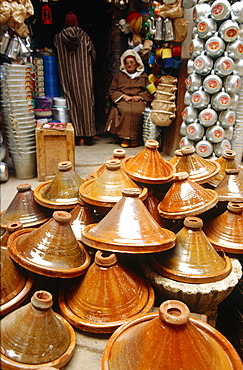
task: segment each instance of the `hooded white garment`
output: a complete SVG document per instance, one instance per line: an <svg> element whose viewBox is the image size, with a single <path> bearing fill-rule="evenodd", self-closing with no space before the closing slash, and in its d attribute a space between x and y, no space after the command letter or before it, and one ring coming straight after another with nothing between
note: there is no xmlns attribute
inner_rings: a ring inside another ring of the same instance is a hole
<svg viewBox="0 0 243 370"><path fill-rule="evenodd" d="M144 71L144 65L140 56L137 52L132 49L128 49L121 55L120 60L120 70L131 78L133 79L141 75ZM126 69L124 62L126 57L128 57L130 56L134 57L138 65L135 72L132 74L128 73L128 72Z"/></svg>

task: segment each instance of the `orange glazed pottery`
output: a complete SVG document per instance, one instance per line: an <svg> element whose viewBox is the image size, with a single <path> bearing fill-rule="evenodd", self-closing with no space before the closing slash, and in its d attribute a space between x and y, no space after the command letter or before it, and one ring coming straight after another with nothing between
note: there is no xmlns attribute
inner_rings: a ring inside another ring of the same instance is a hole
<svg viewBox="0 0 243 370"><path fill-rule="evenodd" d="M181 149L182 156L179 159L175 165L176 172L187 172L189 175L189 179L199 184L203 184L208 182L214 178L218 174L220 170L220 164L215 161L207 159L202 158L195 152L195 148L192 146L186 146Z"/></svg>
<svg viewBox="0 0 243 370"><path fill-rule="evenodd" d="M50 277L63 278L70 278L82 275L86 270L90 263L90 255L82 244L78 242L73 232L70 224L71 216L68 212L62 211L54 211L52 219L37 229L26 229L17 231L10 236L8 243L10 256L19 264L23 267L35 273Z"/></svg>
<svg viewBox="0 0 243 370"><path fill-rule="evenodd" d="M238 169L225 169L225 175L221 181L215 188L215 190L218 194L219 201L227 201L242 202L243 200L243 183L240 178L239 175L240 170Z"/></svg>
<svg viewBox="0 0 243 370"><path fill-rule="evenodd" d="M92 205L111 208L121 199L122 195L122 188L134 188L139 189L141 201L145 199L147 195L147 188L142 189L132 181L129 177L121 168L121 161L118 159L112 159L107 161L106 160L105 168L101 174L97 178L89 180L85 182L81 185L79 189L80 197L83 201Z"/></svg>
<svg viewBox="0 0 243 370"><path fill-rule="evenodd" d="M177 149L176 151L175 149L174 155L175 153L174 158L173 156L169 162L173 164L175 167L177 163L182 156L183 155L181 149Z"/></svg>
<svg viewBox="0 0 243 370"><path fill-rule="evenodd" d="M33 227L38 226L42 224L48 220L50 216L47 212L47 210L42 207L35 201L34 197L34 193L32 189L30 184L26 183L27 184L21 184L17 186L17 193L11 202L6 210L1 213L1 223L0 227L6 229L6 225L10 222L16 221L20 221L23 225L23 227Z"/></svg>
<svg viewBox="0 0 243 370"><path fill-rule="evenodd" d="M79 240L81 240L82 233L81 233L84 227L95 222L95 217L93 212L89 207L88 205L84 203L80 198L75 208L70 211L71 217L71 227L74 233L76 238Z"/></svg>
<svg viewBox="0 0 243 370"><path fill-rule="evenodd" d="M122 160L122 169L127 173L129 177L136 181L148 184L161 184L166 183L171 181L175 172L174 166L168 161L164 160L158 150L159 144L156 140L147 140L145 144L145 148L141 152L136 155L131 157L127 157Z"/></svg>
<svg viewBox="0 0 243 370"><path fill-rule="evenodd" d="M121 161L125 158L126 154L126 152L125 150L121 148L116 148L118 149L114 149L113 154L113 156L109 159L119 159ZM104 170L106 168L106 164L103 164L103 165L97 168L94 172L94 177L98 177Z"/></svg>
<svg viewBox="0 0 243 370"><path fill-rule="evenodd" d="M219 158L214 161L218 162L220 165L220 171L217 176L215 176L212 180L208 182L209 184L215 187L219 184L224 177L225 175L225 169L230 169L234 168L234 169L238 167L235 161L236 153L235 151L231 150L224 150L222 154Z"/></svg>
<svg viewBox="0 0 243 370"><path fill-rule="evenodd" d="M161 275L173 280L190 283L209 283L221 280L228 276L232 268L230 259L223 254L222 258L213 247L202 230L203 222L200 218L194 217L186 217L184 221L184 226L176 235L176 246L170 250L152 255L150 262L152 268Z"/></svg>
<svg viewBox="0 0 243 370"><path fill-rule="evenodd" d="M223 249L227 253L239 254L243 254L243 203L229 202L227 206L227 210L222 214L206 223L204 227L204 231L207 237L214 247Z"/></svg>
<svg viewBox="0 0 243 370"><path fill-rule="evenodd" d="M35 292L31 299L31 303L17 309L3 318L1 321L1 370L14 369L22 370L26 369L31 370L39 369L42 365L61 368L69 362L73 354L76 339L74 330L68 322L62 317L54 312L51 307L53 303L52 296L49 292L40 290Z"/></svg>
<svg viewBox="0 0 243 370"><path fill-rule="evenodd" d="M184 218L188 216L196 216L212 208L217 204L218 200L218 196L216 191L210 189L206 189L200 185L195 182L190 180L187 172L179 172L174 175L174 181L172 185L158 206L158 210L161 216L165 218L173 219Z"/></svg>
<svg viewBox="0 0 243 370"><path fill-rule="evenodd" d="M190 317L190 312L187 306L180 301L173 300L169 300L162 303L159 308L158 313L151 313L142 316L123 325L114 332L108 341L103 354L102 361L102 370L146 370L150 369L157 370L175 370L179 369L184 370L242 370L242 362L237 352L228 340L218 331L208 324L198 319Z"/></svg>
<svg viewBox="0 0 243 370"><path fill-rule="evenodd" d="M137 317L139 315L147 313L153 308L154 302L154 292L150 283L120 264L117 260L117 256L108 252L97 251L95 255L95 260L84 276L71 284L65 284L62 288L59 297L59 304L62 315L73 325L78 328L85 331L99 333L110 333L129 319Z"/></svg>
<svg viewBox="0 0 243 370"><path fill-rule="evenodd" d="M122 197L101 221L96 224L86 226L82 232L82 241L86 244L96 249L118 252L138 254L143 253L153 253L172 248L175 243L175 234L169 230L161 228L159 224L154 219L143 203L139 198L140 190L135 188L128 188L122 190Z"/></svg>
<svg viewBox="0 0 243 370"><path fill-rule="evenodd" d="M36 201L41 205L48 208L55 209L70 209L77 205L79 197L79 188L84 181L80 178L72 168L72 164L70 161L58 162L58 171L54 178L38 185L34 191L34 196Z"/></svg>

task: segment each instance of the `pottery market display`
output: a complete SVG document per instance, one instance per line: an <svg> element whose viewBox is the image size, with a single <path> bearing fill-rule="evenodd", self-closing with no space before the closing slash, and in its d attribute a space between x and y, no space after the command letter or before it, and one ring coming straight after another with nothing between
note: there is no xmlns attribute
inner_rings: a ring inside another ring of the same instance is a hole
<svg viewBox="0 0 243 370"><path fill-rule="evenodd" d="M131 253L134 254L153 253L172 248L175 243L175 234L169 230L161 228L157 222L153 218L143 203L139 198L140 190L133 188L127 188L122 190L122 197L101 221L96 224L86 226L82 231L82 242L93 248L98 249L115 252Z"/></svg>
<svg viewBox="0 0 243 370"><path fill-rule="evenodd" d="M229 341L219 332L203 321L190 317L190 312L187 306L183 302L172 300L168 300L161 304L157 313L153 313L142 316L118 328L108 341L102 359L102 370L127 370L139 368L141 370L145 370L153 368L154 370L171 369L205 370L228 369L242 369L241 359Z"/></svg>
<svg viewBox="0 0 243 370"><path fill-rule="evenodd" d="M71 284L64 284L59 295L59 306L62 314L71 324L80 329L85 331L99 333L108 333L112 332L118 327L130 319L149 312L153 308L154 302L154 292L152 287L148 282L138 275L121 264L116 255L108 252L97 251L95 255L95 259L93 263L82 278Z"/></svg>
<svg viewBox="0 0 243 370"><path fill-rule="evenodd" d="M34 370L40 368L42 365L61 368L69 362L74 352L76 338L75 333L72 327L64 318L53 311L51 307L53 303L52 296L49 292L40 290L35 292L31 299L31 302L7 315L1 321L1 369L5 370L10 369L25 369Z"/></svg>
<svg viewBox="0 0 243 370"><path fill-rule="evenodd" d="M77 240L73 232L70 224L71 220L71 216L68 212L62 211L55 211L52 218L38 229L26 229L17 231L10 236L8 243L10 256L21 266L35 273L50 277L69 278L80 276L86 271L90 263L90 256L83 244Z"/></svg>
<svg viewBox="0 0 243 370"><path fill-rule="evenodd" d="M61 209L68 210L73 208L77 205L79 197L79 187L83 184L84 180L82 180L72 168L72 164L70 161L58 162L58 171L53 179L44 182L37 186L34 191L34 195L36 202L45 207L53 209Z"/></svg>

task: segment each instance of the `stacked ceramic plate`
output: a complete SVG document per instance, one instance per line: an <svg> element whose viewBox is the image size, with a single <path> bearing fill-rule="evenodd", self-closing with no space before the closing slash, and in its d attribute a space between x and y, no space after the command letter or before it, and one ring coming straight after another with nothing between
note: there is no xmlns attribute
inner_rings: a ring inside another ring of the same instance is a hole
<svg viewBox="0 0 243 370"><path fill-rule="evenodd" d="M16 178L21 179L28 179L36 176L36 150L35 133L36 123L32 104L31 79L31 65L8 64L4 63L2 78L2 103L5 132L10 155L13 163Z"/></svg>
<svg viewBox="0 0 243 370"><path fill-rule="evenodd" d="M239 104L236 113L236 122L234 127L234 131L232 143L232 148L236 153L236 162L240 165L243 160L243 87L239 95ZM242 84L243 82L243 77L242 79Z"/></svg>

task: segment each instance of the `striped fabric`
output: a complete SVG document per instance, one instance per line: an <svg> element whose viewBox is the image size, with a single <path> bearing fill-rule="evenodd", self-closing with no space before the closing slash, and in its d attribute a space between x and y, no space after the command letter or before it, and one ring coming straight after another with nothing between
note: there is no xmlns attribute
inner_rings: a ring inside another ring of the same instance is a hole
<svg viewBox="0 0 243 370"><path fill-rule="evenodd" d="M93 44L89 36L79 27L69 27L55 35L54 42L57 52L57 56L60 82L70 110L71 123L73 124L76 136L83 136L87 137L94 136L96 132L95 125L93 75L93 65L95 60L96 54Z"/></svg>

